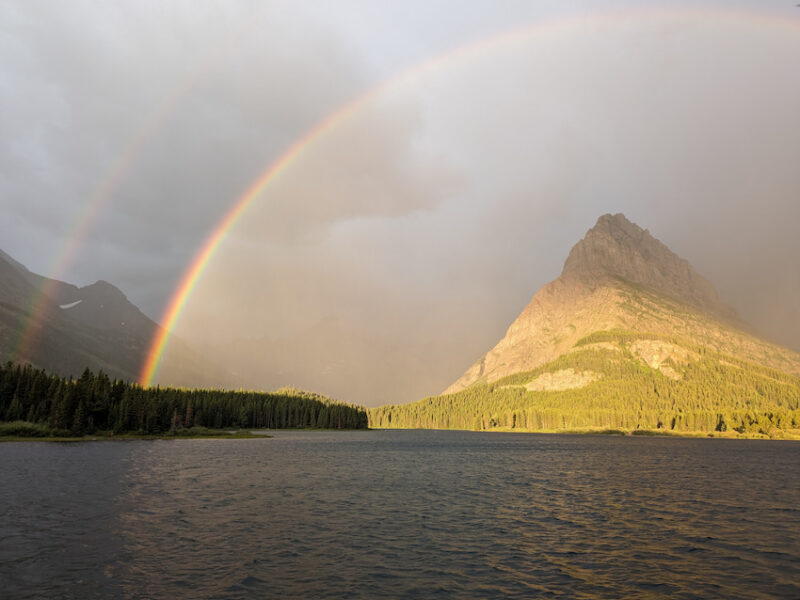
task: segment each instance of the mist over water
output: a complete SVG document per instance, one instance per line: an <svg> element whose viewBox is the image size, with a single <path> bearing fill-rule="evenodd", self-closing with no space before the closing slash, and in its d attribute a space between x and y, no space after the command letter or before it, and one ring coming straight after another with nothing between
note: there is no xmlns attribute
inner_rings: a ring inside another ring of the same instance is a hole
<svg viewBox="0 0 800 600"><path fill-rule="evenodd" d="M790 598L800 595L798 481L793 475L800 456L798 444L776 442L402 431L340 432L279 432L269 440L200 440L74 444L2 444L0 509L7 517L0 524L0 571L4 598L54 597L75 598L263 598L414 598L435 596L466 598ZM42 494L40 481L49 481L50 494Z"/></svg>

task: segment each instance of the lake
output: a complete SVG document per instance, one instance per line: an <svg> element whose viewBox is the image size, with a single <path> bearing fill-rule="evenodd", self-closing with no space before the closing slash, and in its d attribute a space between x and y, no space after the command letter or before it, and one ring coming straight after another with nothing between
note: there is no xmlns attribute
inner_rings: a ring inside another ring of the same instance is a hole
<svg viewBox="0 0 800 600"><path fill-rule="evenodd" d="M276 431L272 439L0 444L0 598L541 598L800 598L800 442L416 431L310 432Z"/></svg>

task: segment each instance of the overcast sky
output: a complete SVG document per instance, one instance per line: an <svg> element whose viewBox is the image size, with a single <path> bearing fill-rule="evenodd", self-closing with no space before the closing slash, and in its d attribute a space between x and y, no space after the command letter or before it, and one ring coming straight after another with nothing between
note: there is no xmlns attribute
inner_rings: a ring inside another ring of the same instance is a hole
<svg viewBox="0 0 800 600"><path fill-rule="evenodd" d="M178 281L215 225L264 169L326 116L384 82L390 83L307 147L254 203L212 260L176 329L202 347L240 337L290 337L332 316L357 334L378 337L410 350L437 340L459 345L464 368L496 342L537 289L558 275L570 248L603 212L623 212L692 263L744 317L784 344L800 349L800 11L793 2L437 2L55 1L5 0L0 5L0 247L34 271L82 285L104 278L121 288L145 313L158 321Z"/></svg>

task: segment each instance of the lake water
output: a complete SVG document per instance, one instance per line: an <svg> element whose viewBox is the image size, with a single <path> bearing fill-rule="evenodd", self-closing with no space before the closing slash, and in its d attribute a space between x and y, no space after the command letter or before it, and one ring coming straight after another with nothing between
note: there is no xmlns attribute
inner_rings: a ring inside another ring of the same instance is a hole
<svg viewBox="0 0 800 600"><path fill-rule="evenodd" d="M615 598L800 598L800 443L786 442L416 431L282 432L263 440L203 440L0 444L0 596L4 598Z"/></svg>

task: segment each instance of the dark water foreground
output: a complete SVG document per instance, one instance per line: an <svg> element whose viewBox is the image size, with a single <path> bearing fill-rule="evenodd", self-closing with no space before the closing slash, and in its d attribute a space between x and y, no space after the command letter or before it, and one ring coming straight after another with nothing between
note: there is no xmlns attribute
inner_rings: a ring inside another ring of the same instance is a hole
<svg viewBox="0 0 800 600"><path fill-rule="evenodd" d="M278 432L274 439L103 442L66 444L16 443L0 444L0 594L1 598L429 598L800 598L800 443L745 440L711 440L440 432Z"/></svg>

